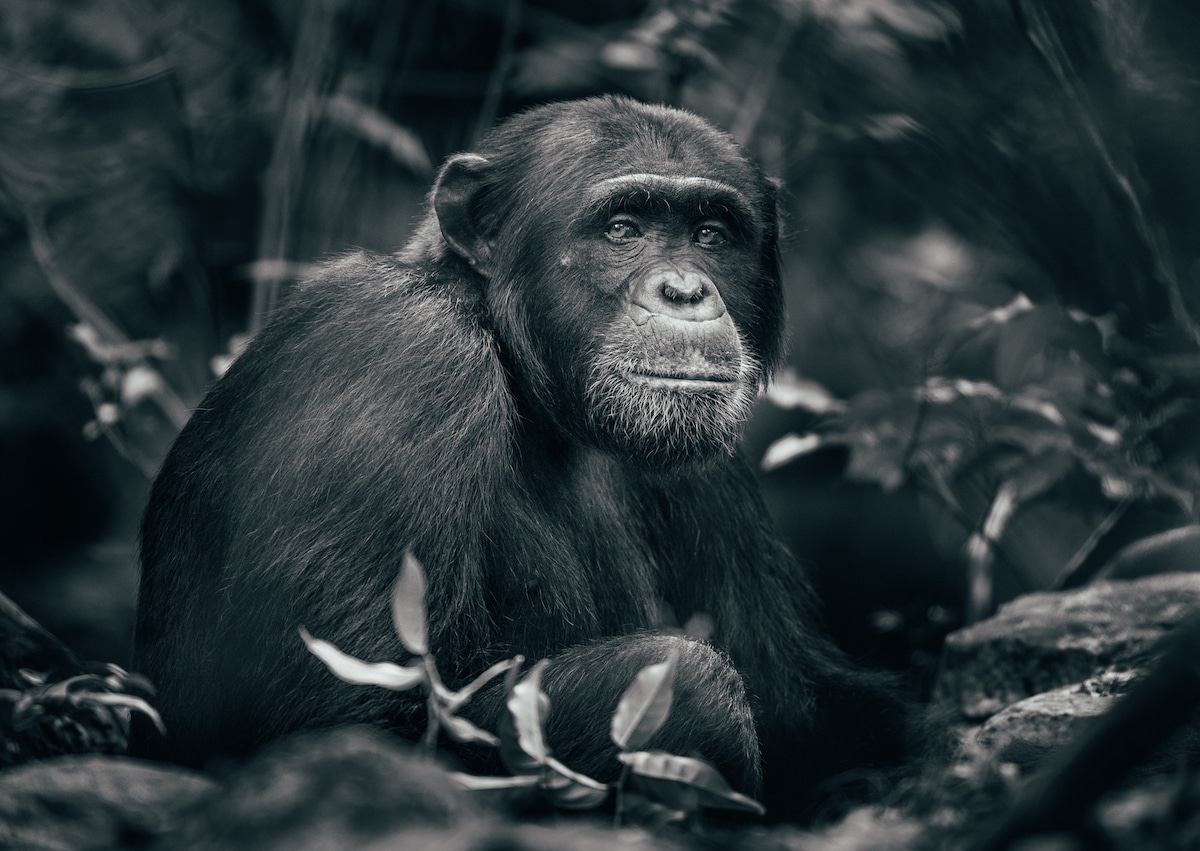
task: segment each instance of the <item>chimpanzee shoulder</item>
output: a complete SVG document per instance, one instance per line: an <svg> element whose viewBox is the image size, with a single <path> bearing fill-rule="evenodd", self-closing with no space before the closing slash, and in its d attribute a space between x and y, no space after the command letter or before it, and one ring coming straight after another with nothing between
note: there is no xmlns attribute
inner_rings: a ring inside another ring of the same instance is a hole
<svg viewBox="0 0 1200 851"><path fill-rule="evenodd" d="M491 334L474 320L472 306L394 258L359 252L326 263L280 310L277 320L263 329L199 405L155 481L144 518L141 548L143 576L137 641L144 666L154 670L161 691L178 696L179 714L200 706L218 719L176 717L177 725L195 731L193 742L238 742L237 728L255 729L256 740L276 722L236 705L238 688L257 689L261 671L212 656L204 642L220 632L223 647L250 649L261 635L294 635L300 625L319 635L342 635L343 650L369 658L395 658L402 653L382 607L362 602L387 599L404 549L412 546L431 562L459 567L430 574L429 603L451 614L457 637L467 645L485 640L480 545L503 481L512 467L512 401ZM211 681L210 667L230 669L230 695L183 697ZM305 681L301 675L277 686L296 707L304 705ZM315 703L300 712L316 723L345 707ZM292 603L246 615L243 610L276 594ZM226 730L203 732L240 711L246 716ZM182 643L158 640L167 633L186 637ZM222 602L202 598L218 588ZM298 580L307 575L322 577L318 584Z"/></svg>

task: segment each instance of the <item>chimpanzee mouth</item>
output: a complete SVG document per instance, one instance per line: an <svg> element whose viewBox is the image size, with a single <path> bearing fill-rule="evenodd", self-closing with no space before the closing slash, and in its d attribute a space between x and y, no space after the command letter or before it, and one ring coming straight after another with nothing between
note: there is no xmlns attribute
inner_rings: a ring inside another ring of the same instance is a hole
<svg viewBox="0 0 1200 851"><path fill-rule="evenodd" d="M738 383L737 377L726 374L659 373L636 371L631 370L625 374L631 382L654 388L674 390L702 390L725 389Z"/></svg>

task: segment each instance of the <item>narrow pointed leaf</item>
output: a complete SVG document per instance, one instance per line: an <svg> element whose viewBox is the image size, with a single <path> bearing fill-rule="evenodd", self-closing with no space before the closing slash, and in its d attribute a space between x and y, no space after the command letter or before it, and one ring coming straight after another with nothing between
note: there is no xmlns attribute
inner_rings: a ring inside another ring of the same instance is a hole
<svg viewBox="0 0 1200 851"><path fill-rule="evenodd" d="M622 696L611 721L611 739L621 751L641 750L667 719L673 697L673 683L679 652L676 647L665 662L650 665L642 669Z"/></svg>
<svg viewBox="0 0 1200 851"><path fill-rule="evenodd" d="M564 781L565 785L552 787L547 793L554 805L562 809L581 810L595 809L603 805L610 795L607 787L598 790L591 787L578 784L571 781Z"/></svg>
<svg viewBox="0 0 1200 851"><path fill-rule="evenodd" d="M733 790L713 766L702 760L665 753L640 751L618 754L618 759L631 767L633 784L644 793L671 806L686 810L693 800L703 807L741 810L763 815L765 810L760 803Z"/></svg>
<svg viewBox="0 0 1200 851"><path fill-rule="evenodd" d="M483 776L472 775L461 772L449 772L450 779L461 788L471 791L486 791L520 789L527 789L535 787L539 784L540 778L535 775L528 775L509 777Z"/></svg>
<svg viewBox="0 0 1200 851"><path fill-rule="evenodd" d="M392 603L393 623L402 643L409 651L417 655L428 654L426 607L426 582L422 565L410 551L406 551L398 578L393 588Z"/></svg>
<svg viewBox="0 0 1200 851"><path fill-rule="evenodd" d="M525 656L518 654L512 658L513 666L506 672L504 684L504 691L506 698L511 697L513 690L517 683L521 669L525 661Z"/></svg>
<svg viewBox="0 0 1200 851"><path fill-rule="evenodd" d="M482 729L467 719L454 715L439 707L438 716L443 731L454 741L464 744L480 744L494 747L500 744L499 738L489 732Z"/></svg>
<svg viewBox="0 0 1200 851"><path fill-rule="evenodd" d="M450 694L447 699L448 708L452 711L456 710L467 703L474 694L484 685L502 673L506 673L515 667L519 667L523 657L518 656L511 659L501 661L491 666L470 683L459 690Z"/></svg>
<svg viewBox="0 0 1200 851"><path fill-rule="evenodd" d="M160 734L166 735L165 726L159 714L148 702L141 698L126 694L100 693L89 697L94 702L111 706L118 706L142 713L150 719Z"/></svg>
<svg viewBox="0 0 1200 851"><path fill-rule="evenodd" d="M546 765L553 773L544 787L551 800L556 806L566 809L592 809L598 807L606 801L609 795L609 787L587 776L573 771L552 757L548 757Z"/></svg>
<svg viewBox="0 0 1200 851"><path fill-rule="evenodd" d="M542 729L543 718L549 710L549 698L541 691L540 679L549 660L540 660L526 677L512 688L507 701L508 712L502 719L500 732L501 744L501 757L505 766L514 774L526 774L541 771L548 757Z"/></svg>
<svg viewBox="0 0 1200 851"><path fill-rule="evenodd" d="M350 683L357 684L374 685L398 691L410 690L425 681L426 675L423 666L404 667L391 663L369 663L344 653L333 644L313 637L302 627L299 632L309 650L323 662L336 677Z"/></svg>
<svg viewBox="0 0 1200 851"><path fill-rule="evenodd" d="M108 691L108 686L104 678L91 674L80 674L55 683L45 688L44 693L45 697L66 698L74 696L93 694Z"/></svg>

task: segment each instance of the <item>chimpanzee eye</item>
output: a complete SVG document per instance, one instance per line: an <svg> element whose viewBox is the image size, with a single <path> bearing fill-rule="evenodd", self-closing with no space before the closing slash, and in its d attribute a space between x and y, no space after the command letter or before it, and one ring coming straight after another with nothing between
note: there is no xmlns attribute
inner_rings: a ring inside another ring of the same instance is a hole
<svg viewBox="0 0 1200 851"><path fill-rule="evenodd" d="M640 237L643 235L638 226L631 222L624 220L616 220L609 223L605 231L605 235L610 239L616 242L619 242Z"/></svg>
<svg viewBox="0 0 1200 851"><path fill-rule="evenodd" d="M728 240L724 232L719 228L713 225L705 224L696 229L693 235L693 241L702 246L714 246L726 243Z"/></svg>

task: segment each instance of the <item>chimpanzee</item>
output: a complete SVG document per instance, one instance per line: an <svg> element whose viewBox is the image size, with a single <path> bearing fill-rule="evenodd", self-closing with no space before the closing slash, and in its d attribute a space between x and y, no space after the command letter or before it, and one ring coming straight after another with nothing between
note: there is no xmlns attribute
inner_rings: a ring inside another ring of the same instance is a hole
<svg viewBox="0 0 1200 851"><path fill-rule="evenodd" d="M606 97L539 107L510 118L469 153L450 157L438 176L424 221L406 247L393 257L357 252L330 262L303 285L204 399L172 448L152 489L142 531L142 573L134 666L154 679L169 736L141 742L142 753L197 765L217 754L239 754L296 729L365 721L414 736L426 723L419 695L344 685L304 648L298 626L365 660L408 660L390 621L390 591L408 547L426 567L431 649L451 688L512 654L551 659L543 683L552 701L546 735L560 760L602 780L618 770L607 729L618 698L640 669L680 648L673 712L652 746L709 759L736 786L782 807L830 771L900 755L904 711L881 678L852 666L818 631L812 593L795 559L778 540L736 440L757 392L781 357L783 310L777 250L776 188L726 135L684 111ZM688 640L664 628L698 612L712 619L711 641ZM495 730L503 704L498 689L468 706L478 723Z"/></svg>

